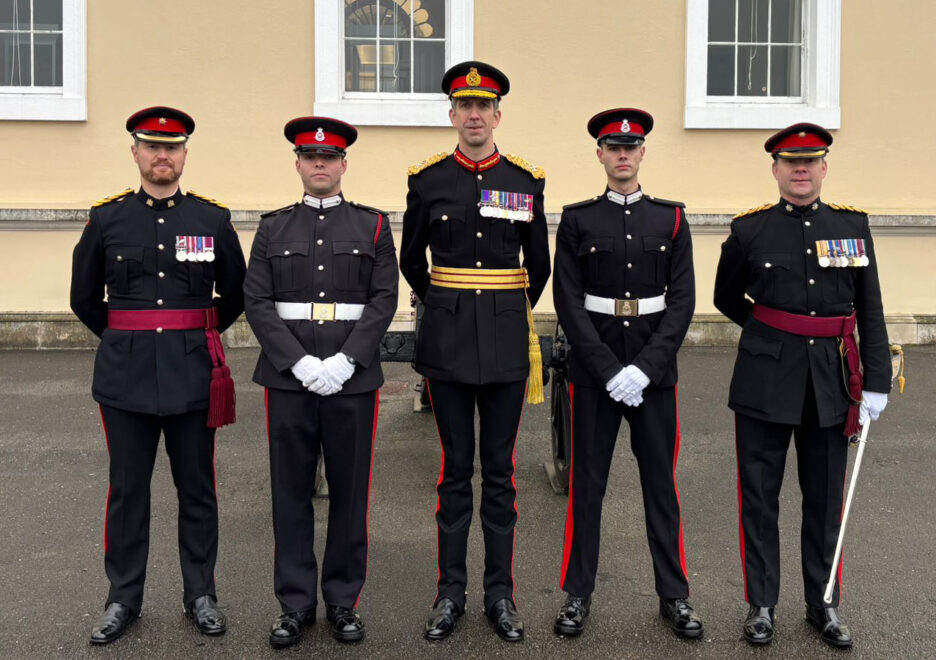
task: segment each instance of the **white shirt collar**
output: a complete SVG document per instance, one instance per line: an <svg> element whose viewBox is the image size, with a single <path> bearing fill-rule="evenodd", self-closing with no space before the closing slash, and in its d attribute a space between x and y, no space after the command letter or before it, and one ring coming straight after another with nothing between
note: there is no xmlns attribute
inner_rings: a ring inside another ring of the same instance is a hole
<svg viewBox="0 0 936 660"><path fill-rule="evenodd" d="M641 189L638 189L637 191L628 195L623 195L609 189L606 194L607 198L611 201L620 205L629 205L638 201L643 197L643 193Z"/></svg>
<svg viewBox="0 0 936 660"><path fill-rule="evenodd" d="M342 197L339 195L332 196L324 198L320 198L306 194L303 198L303 203L313 208L319 209L322 208L330 208L339 205L342 201Z"/></svg>

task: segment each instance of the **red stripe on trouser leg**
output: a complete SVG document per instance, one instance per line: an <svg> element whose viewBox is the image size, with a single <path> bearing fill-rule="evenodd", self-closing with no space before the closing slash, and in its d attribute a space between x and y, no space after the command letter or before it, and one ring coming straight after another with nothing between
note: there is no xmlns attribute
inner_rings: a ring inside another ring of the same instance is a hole
<svg viewBox="0 0 936 660"><path fill-rule="evenodd" d="M368 479L368 487L365 522L366 533L365 560L365 573L364 577L366 581L369 558L369 508L373 469L373 459L379 409L379 390L375 392L375 402L374 407L370 459L370 463ZM360 591L353 607L356 608L360 600Z"/></svg>
<svg viewBox="0 0 936 660"><path fill-rule="evenodd" d="M564 584L571 555L574 525L573 500L574 450L574 384L569 383L568 386L570 405L570 470L568 494L567 516L565 530L564 540L563 561L560 580L560 588L564 590Z"/></svg>
<svg viewBox="0 0 936 660"><path fill-rule="evenodd" d="M427 376L425 383L430 402L430 407L432 408L434 421L436 422L437 432L439 436L441 456L441 463L439 475L436 486L437 496L437 503L435 513L437 519L441 506L441 500L438 494L438 490L442 483L444 475L445 461L445 452L440 430L438 426L438 421L435 417L435 407L433 403L429 379ZM440 544L438 523L437 525L437 591L441 581L441 559L440 555L441 551Z"/></svg>
<svg viewBox="0 0 936 660"><path fill-rule="evenodd" d="M743 506L741 480L739 449L737 435L737 415L735 418L736 452L737 486L738 498L738 523L740 551L744 588L744 595L745 601L748 601L748 593L745 554L745 540L743 522Z"/></svg>
<svg viewBox="0 0 936 660"><path fill-rule="evenodd" d="M109 482L106 498L105 509L104 534L103 548L106 555L107 549L107 540L108 526L109 510L111 491L111 486ZM99 404L99 411L101 416L102 426L104 432L105 442L110 457L110 448L106 425L103 413L103 407Z"/></svg>
<svg viewBox="0 0 936 660"><path fill-rule="evenodd" d="M680 563L685 577L688 583L688 575L685 557L683 527L681 515L681 508L678 485L676 477L676 470L681 440L680 431L678 407L678 383L674 389L675 395L676 424L675 429L675 443L673 461L673 481L677 502L679 525L679 551Z"/></svg>

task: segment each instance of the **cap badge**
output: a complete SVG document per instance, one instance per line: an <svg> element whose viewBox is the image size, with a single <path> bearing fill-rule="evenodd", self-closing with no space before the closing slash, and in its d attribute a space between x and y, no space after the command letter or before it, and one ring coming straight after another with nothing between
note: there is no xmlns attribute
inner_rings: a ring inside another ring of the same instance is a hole
<svg viewBox="0 0 936 660"><path fill-rule="evenodd" d="M158 120L159 125L161 126L165 126L167 123L167 122L166 118L160 117Z"/></svg>
<svg viewBox="0 0 936 660"><path fill-rule="evenodd" d="M630 125L628 120L626 119L624 120L623 120L620 127L620 131L623 133L629 133L631 129L630 130Z"/></svg>
<svg viewBox="0 0 936 660"><path fill-rule="evenodd" d="M314 137L315 141L320 142L324 142L325 140L325 135L323 129L324 128L319 127L316 132Z"/></svg>
<svg viewBox="0 0 936 660"><path fill-rule="evenodd" d="M803 138L807 137L806 136L806 132L804 131L802 131L798 133L798 137Z"/></svg>
<svg viewBox="0 0 936 660"><path fill-rule="evenodd" d="M469 86L475 87L480 85L482 80L480 75L475 67L471 67L470 71L466 77L466 81Z"/></svg>

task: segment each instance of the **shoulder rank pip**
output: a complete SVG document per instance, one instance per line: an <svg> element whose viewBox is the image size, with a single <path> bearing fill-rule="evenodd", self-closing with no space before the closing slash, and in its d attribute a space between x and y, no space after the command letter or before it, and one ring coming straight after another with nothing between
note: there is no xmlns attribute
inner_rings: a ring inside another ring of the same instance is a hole
<svg viewBox="0 0 936 660"><path fill-rule="evenodd" d="M261 213L260 218L262 219L268 217L274 216L293 209L298 206L298 202L277 209Z"/></svg>
<svg viewBox="0 0 936 660"><path fill-rule="evenodd" d="M526 171L535 179L545 179L545 171L540 167L533 165L523 158L517 155L511 154L503 154L504 158L509 162L517 167Z"/></svg>
<svg viewBox="0 0 936 660"><path fill-rule="evenodd" d="M185 194L188 196L203 202L216 206L220 208L226 209L229 208L217 200L200 194L194 191L190 190Z"/></svg>
<svg viewBox="0 0 936 660"><path fill-rule="evenodd" d="M409 167L407 171L408 175L412 176L418 174L429 167L434 165L446 159L450 155L446 152L439 152L420 162Z"/></svg>
<svg viewBox="0 0 936 660"><path fill-rule="evenodd" d="M652 202L667 206L685 208L685 203L677 201L668 200L644 194L644 198Z"/></svg>
<svg viewBox="0 0 936 660"><path fill-rule="evenodd" d="M827 204L831 209L839 211L844 211L854 213L863 214L867 215L869 212L861 208L849 205L837 203L827 202Z"/></svg>
<svg viewBox="0 0 936 660"><path fill-rule="evenodd" d="M736 220L740 218L756 214L769 209L776 205L773 203L768 203L755 207L754 207L733 216L732 220Z"/></svg>
<svg viewBox="0 0 936 660"><path fill-rule="evenodd" d="M134 192L134 188L128 188L120 192L103 198L93 203L91 208L96 208L117 201L121 200L130 194Z"/></svg>
<svg viewBox="0 0 936 660"><path fill-rule="evenodd" d="M563 210L569 210L583 207L588 206L597 202L601 199L602 196L594 196L594 197L581 201L569 204L563 206Z"/></svg>
<svg viewBox="0 0 936 660"><path fill-rule="evenodd" d="M375 214L385 216L383 217L388 217L389 213L383 210L379 209L352 201L347 202L352 206Z"/></svg>

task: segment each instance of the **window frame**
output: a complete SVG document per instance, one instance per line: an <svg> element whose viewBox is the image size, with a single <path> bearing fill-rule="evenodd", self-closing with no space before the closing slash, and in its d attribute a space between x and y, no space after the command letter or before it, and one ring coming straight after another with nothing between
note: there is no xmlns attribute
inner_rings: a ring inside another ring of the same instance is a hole
<svg viewBox="0 0 936 660"><path fill-rule="evenodd" d="M413 126L450 126L447 111L451 105L444 93L348 92L344 91L344 2L333 0L314 0L314 28L315 96L313 110L316 115L335 116L356 125ZM445 69L458 62L473 59L474 41L474 0L446 0L446 48Z"/></svg>
<svg viewBox="0 0 936 660"><path fill-rule="evenodd" d="M781 128L797 122L807 121L819 124L830 129L838 129L841 125L840 93L842 0L803 0L803 16L804 20L803 41L804 63L802 69L803 97L801 102L793 102L781 97L745 97L744 101L707 96L708 0L687 0L686 57L686 95L684 127L694 129L762 129Z"/></svg>
<svg viewBox="0 0 936 660"><path fill-rule="evenodd" d="M18 87L0 87L0 120L53 121L87 121L87 0L62 0L62 58L62 69L63 85L59 87L42 86Z"/></svg>

